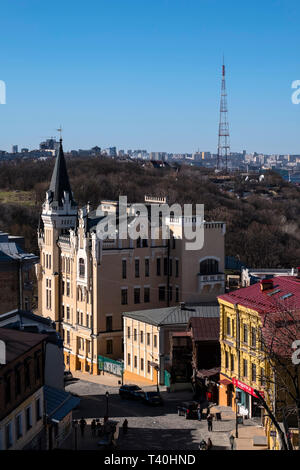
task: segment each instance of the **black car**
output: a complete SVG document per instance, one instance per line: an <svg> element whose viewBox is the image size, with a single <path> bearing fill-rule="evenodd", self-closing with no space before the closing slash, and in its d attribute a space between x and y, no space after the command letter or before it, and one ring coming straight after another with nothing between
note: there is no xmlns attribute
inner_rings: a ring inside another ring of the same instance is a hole
<svg viewBox="0 0 300 470"><path fill-rule="evenodd" d="M194 401L190 401L188 402L184 402L179 406L177 407L178 415L181 416L185 416L186 419L197 419L198 417L197 411L198 403L199 402Z"/></svg>
<svg viewBox="0 0 300 470"><path fill-rule="evenodd" d="M143 393L142 389L136 385L131 384L129 385L122 385L119 389L119 394L121 398L127 398L140 399L141 397L141 393Z"/></svg>
<svg viewBox="0 0 300 470"><path fill-rule="evenodd" d="M163 400L159 392L152 391L150 392L144 392L143 401L143 403L151 405L161 405L163 404Z"/></svg>

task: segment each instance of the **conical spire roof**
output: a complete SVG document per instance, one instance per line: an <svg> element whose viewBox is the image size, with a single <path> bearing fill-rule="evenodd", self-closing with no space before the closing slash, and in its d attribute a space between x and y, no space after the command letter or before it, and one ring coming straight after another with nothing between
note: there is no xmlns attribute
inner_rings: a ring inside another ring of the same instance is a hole
<svg viewBox="0 0 300 470"><path fill-rule="evenodd" d="M60 143L58 155L57 154L55 165L53 172L49 189L52 193L52 200L58 202L59 206L63 204L62 200L63 200L65 191L69 193L69 197L70 201L74 202L67 172L66 163L63 150L62 143L62 139L60 139Z"/></svg>

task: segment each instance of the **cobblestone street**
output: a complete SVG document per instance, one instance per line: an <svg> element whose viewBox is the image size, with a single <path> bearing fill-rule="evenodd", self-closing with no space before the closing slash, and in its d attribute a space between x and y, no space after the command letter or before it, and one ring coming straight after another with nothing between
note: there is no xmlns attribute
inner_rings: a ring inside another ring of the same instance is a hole
<svg viewBox="0 0 300 470"><path fill-rule="evenodd" d="M192 399L192 392L184 392L168 393L162 388L161 393L164 400L164 406L153 407L131 400L121 400L118 393L118 387L99 384L79 380L78 382L68 385L65 390L78 394L81 399L80 408L74 411L73 416L76 420L85 417L87 424L84 437L80 437L80 433L78 429L78 449L83 450L98 449L97 444L100 438L92 437L90 423L93 418L103 418L106 411L106 402L105 393L109 391L109 418L120 422L121 428L125 417L128 421L128 433L124 436L121 430L116 448L124 450L198 450L199 442L210 437L214 450L222 450L229 449L229 436L235 425L233 413L223 413L221 421L213 421L213 432L208 432L206 419L202 421L194 420L188 420L177 414L177 405L183 401ZM75 444L74 434L70 444L74 448ZM148 387L149 390L156 387Z"/></svg>

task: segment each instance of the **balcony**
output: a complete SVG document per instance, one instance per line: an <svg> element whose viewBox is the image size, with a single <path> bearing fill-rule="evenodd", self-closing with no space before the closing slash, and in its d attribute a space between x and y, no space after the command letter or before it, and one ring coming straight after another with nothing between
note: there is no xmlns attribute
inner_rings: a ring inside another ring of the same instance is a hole
<svg viewBox="0 0 300 470"><path fill-rule="evenodd" d="M225 274L223 273L208 274L204 274L198 273L198 288L200 292L202 290L204 286L211 286L212 290L216 285L221 284L223 291L225 288Z"/></svg>

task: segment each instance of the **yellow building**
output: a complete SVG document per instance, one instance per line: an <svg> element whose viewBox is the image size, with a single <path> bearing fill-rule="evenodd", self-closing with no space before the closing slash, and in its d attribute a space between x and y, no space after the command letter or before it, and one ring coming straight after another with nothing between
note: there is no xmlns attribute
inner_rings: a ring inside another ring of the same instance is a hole
<svg viewBox="0 0 300 470"><path fill-rule="evenodd" d="M283 398L275 387L274 369L264 353L260 337L264 315L275 312L280 302L287 302L294 296L295 288L299 290L299 278L290 276L264 280L251 286L233 291L218 297L220 308L220 330L221 364L219 396L219 405L230 406L235 412L237 405L239 414L243 415L249 418L258 418L257 421L264 425L270 450L280 448L278 435L274 426L266 415L266 411L261 405L254 390L259 391L274 415L280 421L277 411L277 401Z"/></svg>
<svg viewBox="0 0 300 470"><path fill-rule="evenodd" d="M88 205L79 209L74 199L69 180L61 141L60 147L46 199L43 205L38 235L40 262L37 266L38 292L39 300L38 313L55 321L64 341L64 356L67 369L98 374L98 354L113 359L123 359L123 335L122 312L167 307L183 302L211 301L224 291L225 278L224 271L224 246L225 224L221 222L203 222L204 245L196 250L187 250L185 241L181 236L183 223L194 225L193 218L176 217L170 213L163 218L171 233L170 241L164 238L160 227L156 228L157 237L151 234L153 227L149 225L148 238L134 240L129 237L122 239L116 229L116 237L102 239L98 235L98 225L108 216L119 215L120 207L117 201L101 201L96 211ZM133 205L126 205L127 229L137 220L137 211ZM166 202L165 198L153 198L145 197L145 205L150 214L153 207L160 206Z"/></svg>

